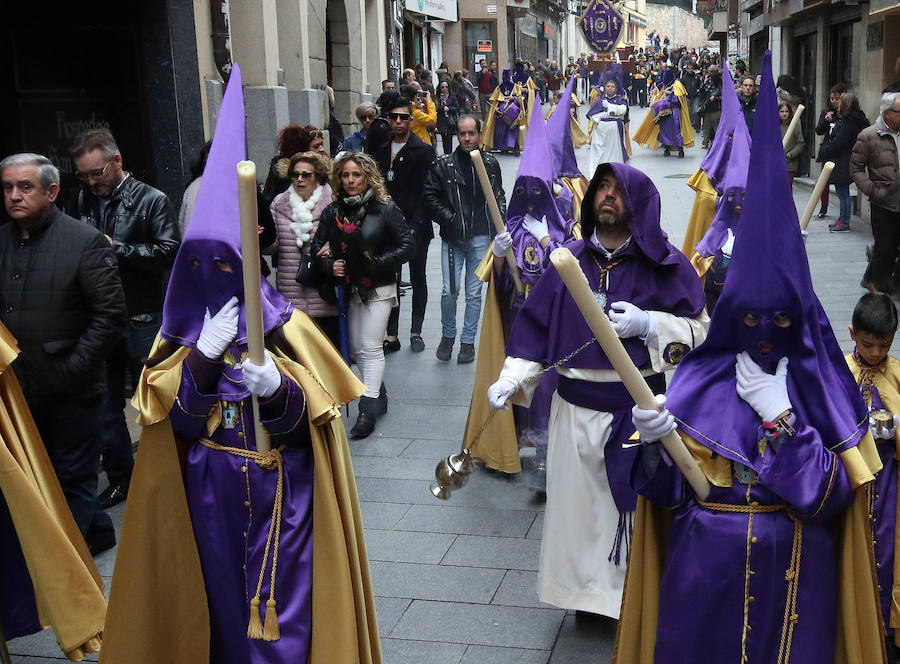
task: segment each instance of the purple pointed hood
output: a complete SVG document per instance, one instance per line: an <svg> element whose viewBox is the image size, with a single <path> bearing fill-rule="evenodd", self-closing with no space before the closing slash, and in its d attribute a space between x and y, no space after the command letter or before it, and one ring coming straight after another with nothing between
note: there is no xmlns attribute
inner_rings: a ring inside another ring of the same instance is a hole
<svg viewBox="0 0 900 664"><path fill-rule="evenodd" d="M570 77L565 91L561 97L556 109L547 122L546 128L557 177L580 178L584 177L577 165L571 133L571 99L576 79L574 75Z"/></svg>
<svg viewBox="0 0 900 664"><path fill-rule="evenodd" d="M206 311L213 315L234 295L242 302L239 316L238 345L246 343L246 329L243 290L239 211L236 164L246 158L245 117L240 68L235 62L218 115L214 138L203 174L197 200L187 229L174 262L163 308L162 337L179 345L194 346L202 328ZM292 305L263 278L262 283L262 300L264 329L266 333L282 325L291 315Z"/></svg>
<svg viewBox="0 0 900 664"><path fill-rule="evenodd" d="M728 67L723 65L722 87L721 118L712 144L700 167L721 196L723 192L720 184L725 177L725 173L733 166L741 169L745 174L749 165L751 140Z"/></svg>
<svg viewBox="0 0 900 664"><path fill-rule="evenodd" d="M512 195L507 208L507 217L510 221L522 218L528 213L538 219L546 214L550 238L560 245L566 239L567 223L558 210L552 188L556 175L553 158L549 158L551 150L540 104L534 103L532 110L524 149L517 173Z"/></svg>
<svg viewBox="0 0 900 664"><path fill-rule="evenodd" d="M650 178L640 170L621 163L607 163L598 165L583 199L581 207L581 221L583 238L588 239L592 237L596 224L596 215L593 202L600 178L608 170L612 170L617 180L624 200L628 226L634 240L645 255L655 263L667 263L672 256L666 233L660 228L660 199L658 191Z"/></svg>
<svg viewBox="0 0 900 664"><path fill-rule="evenodd" d="M514 65L514 71L512 75L512 81L524 85L528 83L529 76L525 69L524 63L519 62Z"/></svg>
<svg viewBox="0 0 900 664"><path fill-rule="evenodd" d="M502 73L502 79L498 87L503 94L506 95L510 94L513 90L514 86L513 82L511 79L511 74L509 69L505 69Z"/></svg>
<svg viewBox="0 0 900 664"><path fill-rule="evenodd" d="M696 247L699 254L705 257L713 256L723 245L727 239L727 230L731 229L735 234L740 219L746 196L746 189L750 157L750 138L741 112L740 117L734 124L732 136L722 138L729 143L730 158L723 164L723 172L719 174L715 185L718 195L715 214L708 230ZM717 133L716 140L721 135Z"/></svg>
<svg viewBox="0 0 900 664"><path fill-rule="evenodd" d="M676 74L673 68L667 67L662 70L660 80L662 87L668 87L672 86L675 82L676 78Z"/></svg>
<svg viewBox="0 0 900 664"><path fill-rule="evenodd" d="M867 427L867 410L813 288L805 249L788 180L782 146L775 88L771 71L771 54L767 51L763 66L762 83L757 107L747 194L726 281L715 309L706 341L686 356L677 369L667 393L667 404L682 429L703 445L725 457L760 470L759 436L760 418L736 392L735 355L745 350L770 374L781 357L789 357L787 386L798 427L809 426L818 431L824 446L837 453L857 444ZM775 325L776 316L788 315L790 326ZM755 314L757 323L749 326L745 323L745 314Z"/></svg>
<svg viewBox="0 0 900 664"><path fill-rule="evenodd" d="M599 83L601 91L608 81L613 80L617 86L617 93L621 93L623 89L623 82L624 78L623 73L623 68L621 64L617 62L610 62L607 66L601 78Z"/></svg>

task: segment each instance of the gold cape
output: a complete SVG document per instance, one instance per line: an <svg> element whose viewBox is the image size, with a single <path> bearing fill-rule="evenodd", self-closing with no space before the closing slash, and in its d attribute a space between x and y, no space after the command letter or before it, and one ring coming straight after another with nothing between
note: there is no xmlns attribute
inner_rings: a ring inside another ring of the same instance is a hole
<svg viewBox="0 0 900 664"><path fill-rule="evenodd" d="M696 245L704 236L709 228L714 217L717 193L704 170L698 168L687 182L688 186L692 188L696 193L688 225L682 246L682 252L687 256L692 256L695 252ZM706 270L701 273L698 269L698 273L702 277Z"/></svg>
<svg viewBox="0 0 900 664"><path fill-rule="evenodd" d="M518 125L520 129L518 135L518 146L520 150L524 148L524 142L523 133L527 133L527 128L530 121L531 110L535 100L536 88L531 78L525 86L515 83L512 94L517 97L520 108L520 113L518 117ZM488 151L494 150L493 137L497 114L496 110L501 102L505 97L498 86L491 95L488 101L489 111L483 125L481 150ZM526 132L520 131L524 127Z"/></svg>
<svg viewBox="0 0 900 664"><path fill-rule="evenodd" d="M508 320L504 320L504 313L509 311L508 303L503 304L494 279L492 243L476 271L477 276L487 283L487 292L483 302L483 318L480 334L475 377L463 441L464 445L471 445L471 439L481 428L491 411L487 396L487 390L500 374L505 358L505 345ZM518 440L512 409L498 411L475 445L470 446L473 456L481 460L490 468L507 473L521 473Z"/></svg>
<svg viewBox="0 0 900 664"><path fill-rule="evenodd" d="M684 147L693 147L695 135L690 120L689 110L687 104L687 93L681 82L676 80L673 86L673 92L679 98L680 106L680 127ZM658 139L659 127L654 121L654 116L651 109L645 116L632 138L636 142L653 150L657 149L660 144ZM651 100L651 105L663 97L664 90L660 90L655 99Z"/></svg>
<svg viewBox="0 0 900 664"><path fill-rule="evenodd" d="M887 664L869 517L869 495L872 481L881 464L871 434L866 434L858 445L840 454L852 485L857 488L855 500L840 519L837 548L839 574L838 607L838 624L834 664ZM641 495L638 500L622 605L611 664L653 664L659 605L659 595L669 532L675 513L653 505ZM710 451L682 433L681 437L709 480L720 486L732 480L730 462L719 456L712 458Z"/></svg>
<svg viewBox="0 0 900 664"><path fill-rule="evenodd" d="M589 139L580 125L576 116L571 116L570 121L570 133L574 149L580 148L588 143ZM550 118L558 106L555 103L547 112L544 117L545 122Z"/></svg>
<svg viewBox="0 0 900 664"><path fill-rule="evenodd" d="M889 355L882 364L873 368L873 383L886 409L892 413L900 413L900 361ZM892 597L889 626L895 628L894 641L898 646L900 643L900 620L900 556L894 554ZM846 355L847 364L858 383L860 379L861 367L851 353ZM900 551L900 529L895 528L894 552ZM900 431L895 438L895 458L900 460ZM898 477L894 479L900 484L900 466L898 466ZM898 513L900 513L900 497L898 497Z"/></svg>
<svg viewBox="0 0 900 664"><path fill-rule="evenodd" d="M183 484L181 461L188 445L174 439L168 415L181 383L181 365L190 350L183 346L156 367L144 369L133 403L140 412L138 422L144 427L129 494L114 573L118 583L113 582L101 661L110 664L155 664L163 659L169 664L204 664L209 661L210 624L204 582ZM308 664L380 664L382 660L356 486L340 406L358 397L365 389L307 315L297 310L282 329L297 362L278 352L274 357L280 371L297 382L305 394L314 457L312 634ZM214 410L210 426L215 426L221 414Z"/></svg>
<svg viewBox="0 0 900 664"><path fill-rule="evenodd" d="M6 501L32 583L34 597L23 597L22 602L35 602L40 625L53 628L59 647L71 661L82 661L84 654L99 651L107 605L103 592L104 584L72 515L11 365L19 352L16 341L4 325L0 324L0 439L0 488Z"/></svg>

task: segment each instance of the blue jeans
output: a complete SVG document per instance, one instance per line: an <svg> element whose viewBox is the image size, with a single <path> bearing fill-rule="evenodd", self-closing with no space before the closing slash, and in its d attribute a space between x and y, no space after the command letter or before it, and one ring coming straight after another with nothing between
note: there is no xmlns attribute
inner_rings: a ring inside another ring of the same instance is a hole
<svg viewBox="0 0 900 664"><path fill-rule="evenodd" d="M849 185L837 185L836 183L835 188L840 204L840 210L838 220L845 224L849 224L852 211L852 200L849 189Z"/></svg>
<svg viewBox="0 0 900 664"><path fill-rule="evenodd" d="M441 300L442 324L442 336L455 339L457 330L456 321L457 300L460 288L463 262L466 268L465 293L466 305L462 332L460 337L461 343L474 343L481 309L482 287L483 283L474 273L483 258L491 239L486 235L478 235L463 243L453 243L443 242L441 256L443 280ZM450 289L449 247L452 247L454 252L455 290Z"/></svg>
<svg viewBox="0 0 900 664"><path fill-rule="evenodd" d="M124 411L126 370L130 371L132 381L137 385L143 366L143 361L147 358L154 339L161 326L162 313L152 313L147 321L137 321L129 320L122 336L116 343L106 360L107 372L107 390L103 410L103 432L102 463L110 484L129 484L134 463L131 438L128 429Z"/></svg>

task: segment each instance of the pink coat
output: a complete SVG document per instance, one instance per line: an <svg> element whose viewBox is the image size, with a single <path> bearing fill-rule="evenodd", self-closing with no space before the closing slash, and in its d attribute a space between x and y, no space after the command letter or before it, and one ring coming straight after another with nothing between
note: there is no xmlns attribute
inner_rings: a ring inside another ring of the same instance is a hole
<svg viewBox="0 0 900 664"><path fill-rule="evenodd" d="M270 207L277 230L277 238L275 243L266 249L265 253L279 256L276 277L276 289L287 298L298 308L314 318L337 316L338 312L336 307L324 301L319 295L317 289L303 286L295 281L300 261L300 249L297 244L296 236L290 225L293 220L289 189L274 198ZM312 211L313 225L309 241L303 244L303 252L309 254L311 239L315 234L321 212L333 201L330 186L325 183L324 190Z"/></svg>

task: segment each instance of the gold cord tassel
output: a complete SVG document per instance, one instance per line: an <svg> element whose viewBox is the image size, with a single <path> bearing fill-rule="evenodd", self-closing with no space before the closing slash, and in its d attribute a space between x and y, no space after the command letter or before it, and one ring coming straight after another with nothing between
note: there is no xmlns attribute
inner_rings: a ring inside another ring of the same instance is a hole
<svg viewBox="0 0 900 664"><path fill-rule="evenodd" d="M267 641L275 641L280 639L280 631L278 622L278 618L276 610L276 601L271 598L266 601L266 612L264 629L263 634L263 639Z"/></svg>
<svg viewBox="0 0 900 664"><path fill-rule="evenodd" d="M263 628L260 616L260 599L258 595L250 601L250 618L247 633L248 638L253 639L260 639L264 638ZM267 624L268 622L268 614L267 616Z"/></svg>

